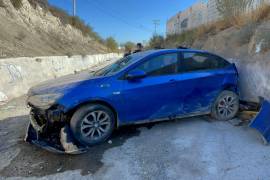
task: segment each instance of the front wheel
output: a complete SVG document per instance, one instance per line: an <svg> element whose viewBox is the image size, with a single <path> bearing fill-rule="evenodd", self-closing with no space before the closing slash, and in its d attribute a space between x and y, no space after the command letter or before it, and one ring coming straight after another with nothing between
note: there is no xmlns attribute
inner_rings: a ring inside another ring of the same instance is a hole
<svg viewBox="0 0 270 180"><path fill-rule="evenodd" d="M237 94L231 91L223 91L218 97L214 103L212 107L212 109L211 116L216 119L219 120L224 121L229 120L235 117L238 112L239 108L239 98Z"/></svg>
<svg viewBox="0 0 270 180"><path fill-rule="evenodd" d="M95 104L91 104L82 107L75 112L71 119L70 124L71 130L74 136L80 143L88 146L95 145L104 141L111 135L114 128L115 120L113 112L108 108L106 106Z"/></svg>

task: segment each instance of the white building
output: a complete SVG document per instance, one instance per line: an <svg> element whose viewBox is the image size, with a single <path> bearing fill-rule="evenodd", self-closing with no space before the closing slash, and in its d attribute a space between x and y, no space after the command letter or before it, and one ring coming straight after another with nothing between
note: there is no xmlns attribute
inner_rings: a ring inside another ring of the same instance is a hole
<svg viewBox="0 0 270 180"><path fill-rule="evenodd" d="M178 34L186 30L192 29L197 27L203 24L210 23L216 21L221 18L221 16L217 8L216 1L217 0L199 0L199 1L184 11L178 13L167 21L167 28L166 26L167 31L167 35L176 34ZM270 3L270 0L254 0L253 3L248 10L253 10L255 9L263 3Z"/></svg>
<svg viewBox="0 0 270 180"><path fill-rule="evenodd" d="M201 1L199 1L192 6L190 7L186 10L182 12L177 13L176 15L170 18L167 22L167 34L178 34L186 30L194 28L207 22L207 4Z"/></svg>
<svg viewBox="0 0 270 180"><path fill-rule="evenodd" d="M213 22L219 19L220 17L221 19L221 17L218 11L216 3L216 0L208 0L207 7L207 22Z"/></svg>

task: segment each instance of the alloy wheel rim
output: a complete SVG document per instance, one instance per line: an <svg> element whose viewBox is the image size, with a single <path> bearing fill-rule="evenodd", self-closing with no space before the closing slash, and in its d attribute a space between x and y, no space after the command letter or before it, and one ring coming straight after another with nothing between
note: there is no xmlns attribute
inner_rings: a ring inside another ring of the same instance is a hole
<svg viewBox="0 0 270 180"><path fill-rule="evenodd" d="M230 117L236 113L237 109L237 98L230 96L224 96L226 97L222 98L218 104L217 108L218 112L222 117L226 118Z"/></svg>
<svg viewBox="0 0 270 180"><path fill-rule="evenodd" d="M100 110L98 111L94 111L87 114L84 118L81 125L81 132L83 136L87 138L92 140L96 140L101 138L108 133L109 130L111 125L110 116L105 112Z"/></svg>

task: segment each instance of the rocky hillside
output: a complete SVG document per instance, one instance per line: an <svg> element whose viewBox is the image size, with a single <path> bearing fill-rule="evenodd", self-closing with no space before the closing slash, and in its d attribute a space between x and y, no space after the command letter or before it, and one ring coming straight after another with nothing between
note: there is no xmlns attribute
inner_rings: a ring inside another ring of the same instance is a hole
<svg viewBox="0 0 270 180"><path fill-rule="evenodd" d="M47 0L0 0L0 58L24 56L39 56L58 55L89 54L106 53L106 47L87 31L88 27L83 24L79 19L75 18L73 22L74 24L62 21L66 19L58 18L62 15L67 16L66 18L71 18L64 12L47 4Z"/></svg>

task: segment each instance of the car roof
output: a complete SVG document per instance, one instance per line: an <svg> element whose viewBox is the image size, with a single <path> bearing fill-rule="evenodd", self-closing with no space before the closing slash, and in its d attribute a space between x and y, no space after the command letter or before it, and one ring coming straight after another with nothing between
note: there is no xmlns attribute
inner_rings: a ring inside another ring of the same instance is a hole
<svg viewBox="0 0 270 180"><path fill-rule="evenodd" d="M192 49L158 49L156 50L149 50L133 54L132 55L133 58L136 59L140 59L146 57L150 55L159 54L166 53L181 52L193 52L208 53L213 54L209 52L204 50Z"/></svg>
<svg viewBox="0 0 270 180"><path fill-rule="evenodd" d="M166 53L175 52L196 52L207 53L211 53L209 52L204 50L194 49L158 49L154 50L149 50L133 54L135 56L145 57L152 54Z"/></svg>

